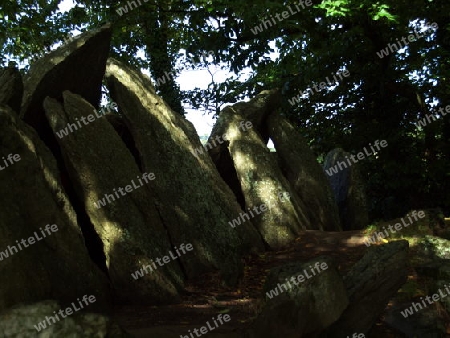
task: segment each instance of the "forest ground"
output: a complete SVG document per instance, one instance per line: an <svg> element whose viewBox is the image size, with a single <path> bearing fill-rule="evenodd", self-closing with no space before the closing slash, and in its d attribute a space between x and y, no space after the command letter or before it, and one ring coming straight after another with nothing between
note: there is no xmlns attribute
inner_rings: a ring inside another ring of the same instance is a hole
<svg viewBox="0 0 450 338"><path fill-rule="evenodd" d="M221 313L228 313L232 320L228 323L208 333L208 337L243 337L239 333L240 329L248 328L262 304L264 280L271 268L291 262L306 261L321 255L326 255L334 258L339 272L343 275L362 257L368 248L364 243L365 238L373 233L373 228L371 232L366 230L337 232L305 231L293 244L284 250L268 252L261 255L251 257L247 260L243 279L237 288L231 288L221 285L217 274L209 274L194 283L188 283L186 289L189 293L183 296L183 300L181 304L167 306L118 306L115 312L116 318L121 325L136 337L179 337L183 335L189 336L188 330L204 326L206 322ZM420 289L426 290L427 280L418 276L413 267L410 267L407 285L413 285L414 289L402 287L394 298L387 305L386 310L398 300L418 296ZM389 327L382 321L382 314L367 337L373 338L384 337L404 337L399 333ZM450 322L448 314L440 307L437 312L444 318L450 334ZM417 252L412 246L409 253L411 261L417 262ZM385 222L378 225L389 224Z"/></svg>

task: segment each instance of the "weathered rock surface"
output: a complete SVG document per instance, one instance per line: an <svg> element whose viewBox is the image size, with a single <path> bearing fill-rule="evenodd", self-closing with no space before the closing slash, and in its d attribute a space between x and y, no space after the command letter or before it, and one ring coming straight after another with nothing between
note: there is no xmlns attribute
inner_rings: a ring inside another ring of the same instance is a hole
<svg viewBox="0 0 450 338"><path fill-rule="evenodd" d="M238 122L244 124L237 127L234 131L245 133L244 129L250 129L245 126L245 122L250 122L252 127L261 138L264 144L267 144L269 137L266 122L268 115L279 106L280 98L278 91L272 91L270 95L261 95L253 99L251 105L245 102L239 102L232 106L234 110L241 108L240 113L243 120ZM245 200L233 161L228 150L229 143L228 139L221 143L223 134L220 135L213 130L207 144L211 145L208 150L209 154L212 158L220 174L225 180L232 190L236 197L241 207L245 209ZM273 157L278 161L277 156Z"/></svg>
<svg viewBox="0 0 450 338"><path fill-rule="evenodd" d="M329 152L326 157L324 163L324 169L331 185L334 196L338 206L341 223L343 230L359 230L365 228L368 224L368 216L366 196L364 190L364 185L356 164L349 166L346 156L350 158L350 154L345 152L342 149L338 148Z"/></svg>
<svg viewBox="0 0 450 338"><path fill-rule="evenodd" d="M435 236L426 235L425 237L420 240L417 246L420 253L432 259L450 259L450 241L439 237Z"/></svg>
<svg viewBox="0 0 450 338"><path fill-rule="evenodd" d="M62 91L67 90L80 95L98 109L101 97L101 88L106 62L109 52L111 33L110 24L79 35L72 41L49 53L32 64L28 73L24 78L24 92L20 116L29 124L34 127L47 145L51 143L48 138L52 137L52 132L46 120L43 107L43 101L48 96L62 101Z"/></svg>
<svg viewBox="0 0 450 338"><path fill-rule="evenodd" d="M260 209L263 204L270 209L266 211L260 211L258 216L253 212L252 221L267 244L272 248L280 248L292 242L299 234L303 230L311 228L310 222L306 215L306 208L302 202L295 193L279 168L277 160L270 152L256 127L245 128L245 123L257 120L253 115L257 110L264 117L274 110L279 100L279 92L263 92L247 103L241 103L227 107L221 112L209 138L208 143L215 146L210 148L209 153L222 177L232 189L237 197L242 196L241 207L247 212L256 208ZM214 140L221 141L225 134L226 141L218 145ZM278 198L279 194L289 196L289 198Z"/></svg>
<svg viewBox="0 0 450 338"><path fill-rule="evenodd" d="M338 210L330 184L315 156L305 141L296 128L285 118L276 113L270 115L267 122L269 130L269 135L275 146L281 169L299 197L305 203L307 215L313 227L321 230L336 231L341 230Z"/></svg>
<svg viewBox="0 0 450 338"><path fill-rule="evenodd" d="M1 314L0 315L0 336L6 338L30 338L65 337L76 338L95 337L102 338L106 337L123 338L131 338L131 336L118 326L115 322L105 315L92 313L86 313L85 311L77 312L64 319L58 314L59 322L55 316L59 311L67 308L61 306L55 301L44 301L34 304L17 306ZM56 324L50 319L48 323L45 317L51 317L55 318ZM39 325L43 320L46 324L45 328ZM89 312L89 306L84 309ZM39 332L34 326L38 326ZM79 309L80 305L76 304Z"/></svg>
<svg viewBox="0 0 450 338"><path fill-rule="evenodd" d="M77 218L65 192L61 188L60 172L57 168L55 159L39 138L34 130L27 125L9 108L0 106L0 155L6 159L9 154L20 156L20 160L5 168L5 163L1 159L0 182L0 272L1 279L0 292L0 311L22 302L33 302L51 298L57 299L63 305L67 305L75 299L86 294L94 295L98 301L91 307L95 309L108 309L110 302L110 287L107 278L90 259L77 223ZM45 232L46 224L56 224L57 231ZM47 237L43 238L42 228ZM18 245L23 239L26 243ZM36 240L29 241L30 237Z"/></svg>
<svg viewBox="0 0 450 338"><path fill-rule="evenodd" d="M338 321L332 325L327 331L335 337L346 337L349 332L367 333L374 324L390 300L397 292L400 287L406 282L408 274L408 253L409 243L403 239L379 246L370 247L367 252L360 261L358 261L345 277L344 280L350 303Z"/></svg>
<svg viewBox="0 0 450 338"><path fill-rule="evenodd" d="M437 259L415 267L416 272L420 275L428 277L434 280L439 280L450 281L450 260L446 259Z"/></svg>
<svg viewBox="0 0 450 338"><path fill-rule="evenodd" d="M266 303L254 323L254 337L269 338L278 337L295 338L304 336L308 334L317 334L338 319L348 304L348 300L343 280L337 271L332 261L327 257L318 257L304 263L293 263L272 269L265 283L264 288L266 295L276 289L279 294L275 296L272 292L272 298L266 296ZM312 272L310 267L318 267ZM298 278L303 275L303 279Z"/></svg>
<svg viewBox="0 0 450 338"><path fill-rule="evenodd" d="M159 216L166 227L174 246L188 242L193 244L195 251L180 258L187 276L191 278L212 270L220 270L225 280L230 284L234 284L242 273L241 256L250 251L263 249L261 238L250 222L234 229L228 224L241 210L231 191L220 177L206 151L197 156L193 154L195 148L203 148L192 124L173 111L155 92L149 78L125 66L114 60L110 59L107 66L107 82L112 96L117 103L132 136L143 170L154 172L157 179L149 183L157 201Z"/></svg>
<svg viewBox="0 0 450 338"><path fill-rule="evenodd" d="M448 335L445 328L446 324L444 320L435 307L430 307L424 308L412 316L405 318L402 314L403 311L411 306L412 302L403 302L401 303L395 303L387 309L383 317L386 324L396 330L401 337L416 338L416 337L425 338L440 338L447 337ZM420 304L420 299L415 302Z"/></svg>
<svg viewBox="0 0 450 338"><path fill-rule="evenodd" d="M387 232L389 240L396 238L409 237L423 237L427 235L433 235L433 230L432 226L430 222L430 214L425 210L411 210L403 216L389 221L377 223L374 234L378 239L385 237ZM394 226L400 227L400 230L394 230ZM388 231L390 225L393 231Z"/></svg>
<svg viewBox="0 0 450 338"><path fill-rule="evenodd" d="M18 69L13 67L7 67L0 70L0 104L4 104L7 105L14 111L18 114L20 113L21 102L23 93L23 86L22 77Z"/></svg>
<svg viewBox="0 0 450 338"><path fill-rule="evenodd" d="M419 276L424 276L430 278L433 282L427 285L429 289L429 296L433 293L438 293L441 289L444 293L445 287L449 288L450 274L450 259L439 259L435 258L430 262L414 268ZM448 313L450 311L450 297L441 297L439 301L444 307Z"/></svg>
<svg viewBox="0 0 450 338"><path fill-rule="evenodd" d="M179 260L171 261L163 266L155 265L154 271L150 270L136 281L131 274L145 266L169 254L171 245L157 208L154 194L149 186L143 180L139 181L143 176L130 152L114 129L103 115L95 120L64 137L58 139L67 169L78 198L82 203L96 232L102 241L108 271L118 300L131 303L169 303L178 301L178 291L182 286L184 277L179 264ZM64 106L53 99L47 98L44 103L47 117L53 130L57 132L68 123L75 123L83 117L94 115L94 108L78 95L67 92L63 92ZM118 192L119 188L123 189L127 186L133 186L127 195ZM101 207L98 203L106 194L113 196L103 202L107 205ZM202 250L194 244L194 250ZM157 173L155 180L162 179ZM148 175L154 171L147 171Z"/></svg>

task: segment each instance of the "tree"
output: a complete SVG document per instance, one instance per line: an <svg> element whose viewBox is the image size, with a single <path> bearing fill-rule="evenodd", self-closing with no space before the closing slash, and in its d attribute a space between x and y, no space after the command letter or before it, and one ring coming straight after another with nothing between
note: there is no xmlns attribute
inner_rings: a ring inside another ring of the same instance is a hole
<svg viewBox="0 0 450 338"><path fill-rule="evenodd" d="M411 208L439 206L450 211L450 197L445 192L450 186L450 123L448 118L440 118L423 128L417 128L416 122L431 113L433 106L444 107L450 90L448 82L449 72L450 27L447 18L450 5L442 0L401 2L390 0L374 3L368 0L308 0L294 3L286 1L187 0L141 1L139 7L119 16L117 10L127 2L77 0L76 6L67 13L56 13L59 1L54 0L49 4L36 0L26 0L17 4L9 3L0 10L3 34L1 56L4 65L12 54L20 60L28 58L43 48L47 49L73 29L86 30L108 21L113 22L113 39L111 55L134 66L150 70L160 95L179 113L183 114L182 102L196 108L217 113L222 106L253 95L264 89L282 88L285 100L279 111L290 117L302 131L319 158L335 147L343 147L346 151L357 153L376 140L386 139L390 146L360 163L366 182L372 218L399 216ZM212 64L228 69L236 74L220 84L213 77L207 90L196 89L186 93L181 92L175 80L176 75L185 68L207 67ZM311 90L294 104L292 99L301 91L316 87L345 69L350 75L319 91ZM429 29L426 35L405 44L402 39L424 27ZM246 69L251 75L244 81L238 76ZM394 44L406 48L395 52ZM137 56L139 50L144 52L144 59ZM180 62L182 50L187 56Z"/></svg>

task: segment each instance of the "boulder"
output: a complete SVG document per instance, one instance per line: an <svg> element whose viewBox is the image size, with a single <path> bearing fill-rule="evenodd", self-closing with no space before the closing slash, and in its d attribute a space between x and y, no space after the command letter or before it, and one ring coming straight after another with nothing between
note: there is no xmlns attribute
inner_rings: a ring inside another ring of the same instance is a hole
<svg viewBox="0 0 450 338"><path fill-rule="evenodd" d="M38 137L35 131L23 122L9 107L0 106L0 189L0 249L0 275L3 276L0 289L0 311L22 302L34 302L52 298L56 299L63 305L67 305L75 299L86 294L96 295L97 301L91 309L106 310L110 307L110 286L107 278L90 259L77 221L77 217L65 192L61 187L61 176L53 156Z"/></svg>
<svg viewBox="0 0 450 338"><path fill-rule="evenodd" d="M421 276L426 277L432 282L428 284L429 296L433 293L439 293L439 289L440 290L444 291L446 286L448 289L448 285L450 281L450 259L439 259L435 258L433 261L423 264L419 266L415 267L417 274ZM441 297L439 301L444 307L446 311L450 313L450 297Z"/></svg>
<svg viewBox="0 0 450 338"><path fill-rule="evenodd" d="M291 263L272 269L267 277L264 287L266 295L266 302L261 312L253 324L254 336L262 338L282 337L287 338L302 337L308 335L314 336L338 319L348 304L348 298L344 283L333 262L327 257L318 257L307 262L299 263Z"/></svg>
<svg viewBox="0 0 450 338"><path fill-rule="evenodd" d="M338 206L341 223L343 230L359 230L365 228L368 224L368 219L367 202L362 178L359 172L357 164L349 165L346 157L352 155L341 150L343 149L338 148L329 152L326 156L323 167L330 183L336 201Z"/></svg>
<svg viewBox="0 0 450 338"><path fill-rule="evenodd" d="M252 115L258 111L264 117L274 110L279 100L279 92L273 91L271 92L263 92L249 102L241 103L227 107L221 112L208 141L209 147L209 153L222 177L228 184L241 202L241 207L246 211L246 215L235 215L237 220L251 219L269 247L274 249L284 247L293 241L303 230L312 228L306 213L306 207L296 194L282 173L276 158L268 149L265 141L258 131L258 124L260 120L265 121L262 117L258 119ZM255 129L252 121L256 121ZM283 195L287 198L279 198Z"/></svg>
<svg viewBox="0 0 450 338"><path fill-rule="evenodd" d="M109 59L107 67L107 82L111 95L118 104L129 133L132 137L136 153L141 162L142 170L154 172L157 179L149 183L157 198L159 217L167 230L174 245L189 242L197 249L190 254L180 258L185 272L189 279L209 271L219 270L228 284L235 284L242 273L241 256L252 251L259 251L264 249L260 236L250 222L234 230L229 223L241 210L231 191L219 175L207 153L203 152L196 155L194 149L203 149L199 138L192 124L174 111L156 94L149 78L140 73L125 66L115 60ZM121 126L116 123L117 129Z"/></svg>
<svg viewBox="0 0 450 338"><path fill-rule="evenodd" d="M277 113L273 113L269 117L268 121L269 135L275 146L279 162L284 175L288 180L296 193L306 206L307 215L312 225L317 229L331 231L337 231L341 230L338 210L330 184L316 157L296 128L285 118Z"/></svg>
<svg viewBox="0 0 450 338"><path fill-rule="evenodd" d="M21 102L23 93L23 86L22 77L19 71L16 67L9 66L0 70L0 104L4 104L7 105L14 111L18 114L20 113Z"/></svg>
<svg viewBox="0 0 450 338"><path fill-rule="evenodd" d="M448 282L450 281L450 260L446 259L437 259L414 267L418 275L424 276L434 280L440 280Z"/></svg>
<svg viewBox="0 0 450 338"><path fill-rule="evenodd" d="M394 302L386 310L383 316L384 323L395 330L399 337L403 337L414 338L418 337L423 338L440 338L448 336L446 329L446 321L442 315L442 310L437 309L436 306L427 307L405 318L402 313L403 312L412 305L412 302L404 302L398 303ZM420 304L420 299L416 299L415 303Z"/></svg>
<svg viewBox="0 0 450 338"><path fill-rule="evenodd" d="M349 305L337 321L327 329L327 332L334 337L346 337L349 332L355 332L367 334L382 313L388 303L407 280L409 263L408 252L409 244L405 239L388 243L383 245L370 247L361 260L356 263L344 278L345 285L349 299Z"/></svg>
<svg viewBox="0 0 450 338"><path fill-rule="evenodd" d="M182 287L184 278L179 260L175 259L158 266L154 262L173 251L170 241L160 216L154 192L145 181L144 177L130 152L112 126L104 116L96 113L93 106L78 95L66 91L62 94L65 103L61 104L54 99L48 98L44 101L44 106L50 125L57 135L69 122L76 126L77 120L81 127L71 132L66 130L68 135L57 138L60 145L69 177L75 189L77 198L88 215L89 224L101 240L99 245L106 258L106 266L118 301L132 303L173 303L179 300L178 292ZM89 116L94 116L93 122L82 125L81 121L89 121ZM141 271L141 276L133 275L136 271ZM144 266L148 266L146 271L141 270ZM156 175L155 180L162 179ZM194 246L194 250L202 249ZM149 175L153 172L147 171Z"/></svg>
<svg viewBox="0 0 450 338"><path fill-rule="evenodd" d="M110 46L111 30L110 25L108 24L100 28L80 34L72 41L47 54L31 65L29 71L24 78L24 92L20 114L22 119L36 129L44 142L54 153L58 152L54 147L56 142L46 119L43 107L43 101L48 96L62 101L62 94L64 90L68 90L81 96L98 109L101 97L101 87Z"/></svg>
<svg viewBox="0 0 450 338"><path fill-rule="evenodd" d="M49 300L33 304L27 305L19 305L5 312L0 314L0 337L9 338L17 337L24 338L68 337L73 338L96 337L101 338L107 337L122 338L131 338L131 336L122 329L112 319L105 315L96 313L87 313L91 309L87 306L85 309L67 316L66 307L62 307L57 301ZM62 309L64 318L58 312ZM78 308L82 307L78 304L75 304Z"/></svg>

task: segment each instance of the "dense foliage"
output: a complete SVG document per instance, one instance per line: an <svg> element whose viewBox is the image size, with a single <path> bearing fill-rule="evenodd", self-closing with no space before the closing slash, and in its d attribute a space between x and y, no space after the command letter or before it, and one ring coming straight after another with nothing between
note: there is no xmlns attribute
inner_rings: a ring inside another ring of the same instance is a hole
<svg viewBox="0 0 450 338"><path fill-rule="evenodd" d="M76 1L76 6L66 13L57 12L60 0L19 0L15 3L8 2L0 9L1 31L1 62L6 65L10 58L24 60L51 48L74 29L84 31L108 21L113 23L112 55L130 64L149 70L154 79L166 78L165 83L160 82L157 88L164 99L177 111L183 114L182 102L196 108L204 108L216 114L225 103L232 103L263 90L277 87L282 89L285 100L280 110L297 124L320 159L331 149L338 147L355 154L376 140L386 140L390 146L360 162L362 172L365 177L372 218L386 218L400 215L411 208L441 207L450 213L450 194L445 193L450 187L450 118L442 116L422 129L416 126L416 122L432 112L432 106L443 107L449 104L450 46L449 2L445 0L384 0L376 2L365 0L256 1L247 2L232 0L136 0L137 7L119 15L118 9L127 5L127 1L96 0ZM200 67L212 62L237 74L221 84L213 80L207 90L181 92L173 77L184 69ZM332 86L310 93L291 106L293 97L345 69L351 74ZM403 38L418 30L427 30L425 35L412 41L402 50L380 57L378 53L390 43L405 46ZM250 68L251 74L246 81L239 81L238 75ZM256 33L255 26L260 26L260 31ZM143 50L142 58L136 54Z"/></svg>

